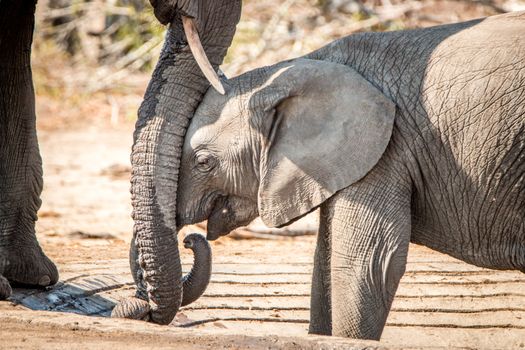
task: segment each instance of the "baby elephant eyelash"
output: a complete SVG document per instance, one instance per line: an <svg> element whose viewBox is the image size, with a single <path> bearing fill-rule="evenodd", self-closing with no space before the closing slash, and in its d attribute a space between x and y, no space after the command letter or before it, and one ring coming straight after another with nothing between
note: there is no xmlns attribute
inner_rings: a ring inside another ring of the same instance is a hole
<svg viewBox="0 0 525 350"><path fill-rule="evenodd" d="M201 170L202 171L208 171L212 169L214 164L213 158L209 155L205 155L201 154L196 156L195 161L197 169Z"/></svg>

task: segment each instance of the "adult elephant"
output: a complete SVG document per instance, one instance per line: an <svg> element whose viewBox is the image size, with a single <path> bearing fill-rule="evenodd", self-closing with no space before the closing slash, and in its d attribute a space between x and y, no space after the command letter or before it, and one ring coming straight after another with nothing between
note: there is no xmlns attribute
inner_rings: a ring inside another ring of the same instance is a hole
<svg viewBox="0 0 525 350"><path fill-rule="evenodd" d="M283 226L320 207L321 215L312 286L310 332L379 340L400 279L405 270L409 241L421 244L482 267L525 270L525 35L525 11L462 23L409 31L355 34L334 42L304 57L249 72L228 81L226 96L209 89L197 110L186 135L182 156L177 202L177 221L179 226L208 219L208 239L214 239L259 216L269 226Z"/></svg>

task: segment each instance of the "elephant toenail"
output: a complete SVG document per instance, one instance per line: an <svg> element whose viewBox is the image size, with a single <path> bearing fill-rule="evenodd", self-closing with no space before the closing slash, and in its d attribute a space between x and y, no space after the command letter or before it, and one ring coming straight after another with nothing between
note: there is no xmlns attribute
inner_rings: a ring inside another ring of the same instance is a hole
<svg viewBox="0 0 525 350"><path fill-rule="evenodd" d="M47 286L49 285L51 281L49 276L45 275L42 277L41 278L38 283L41 286Z"/></svg>

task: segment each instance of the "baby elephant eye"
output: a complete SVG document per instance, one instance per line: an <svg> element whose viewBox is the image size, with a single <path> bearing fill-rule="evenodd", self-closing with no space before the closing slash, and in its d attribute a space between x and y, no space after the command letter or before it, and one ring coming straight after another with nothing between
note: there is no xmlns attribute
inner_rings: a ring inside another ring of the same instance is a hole
<svg viewBox="0 0 525 350"><path fill-rule="evenodd" d="M204 171L208 171L212 169L214 163L212 157L209 155L201 154L196 156L196 165L199 170Z"/></svg>

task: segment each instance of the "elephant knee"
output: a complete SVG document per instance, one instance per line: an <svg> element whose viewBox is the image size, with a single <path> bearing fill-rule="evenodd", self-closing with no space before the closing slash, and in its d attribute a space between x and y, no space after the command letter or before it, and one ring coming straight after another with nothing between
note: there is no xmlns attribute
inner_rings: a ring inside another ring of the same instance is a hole
<svg viewBox="0 0 525 350"><path fill-rule="evenodd" d="M333 256L332 265L332 306L333 318L332 327L333 335L363 339L371 339L378 340L382 333L399 282L405 271L406 261L405 249L396 249L390 250L378 249L376 254L372 254L356 262L357 259L346 258L341 260Z"/></svg>
<svg viewBox="0 0 525 350"><path fill-rule="evenodd" d="M376 269L377 271L376 275L381 276L380 286L379 288L381 292L385 308L389 310L399 284L399 282L406 270L407 250L398 248L396 249L390 250L386 253L384 258Z"/></svg>

